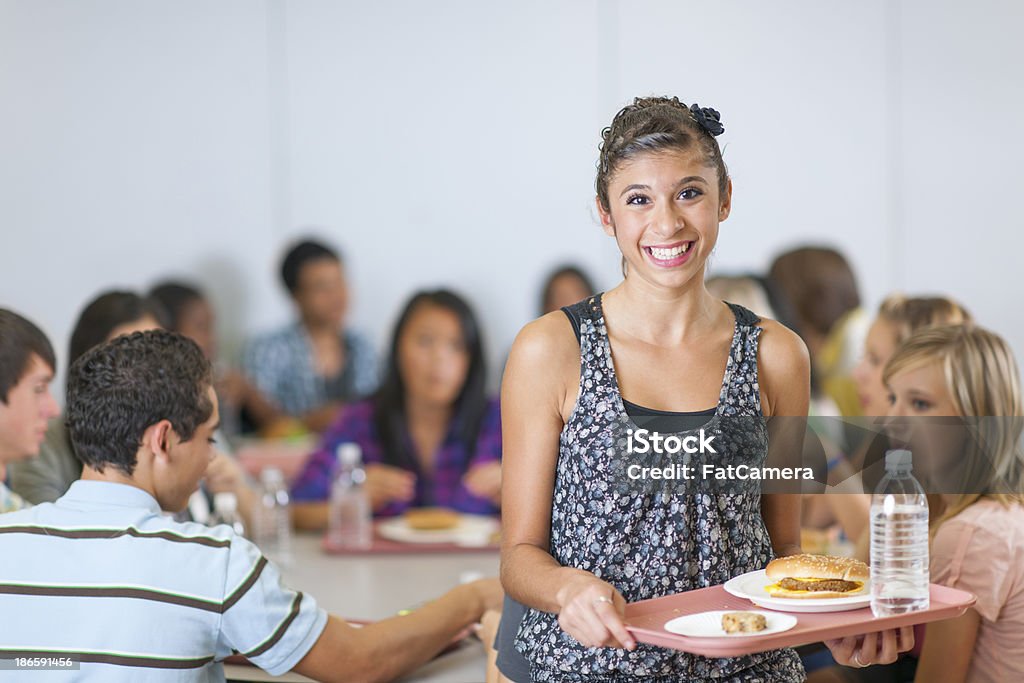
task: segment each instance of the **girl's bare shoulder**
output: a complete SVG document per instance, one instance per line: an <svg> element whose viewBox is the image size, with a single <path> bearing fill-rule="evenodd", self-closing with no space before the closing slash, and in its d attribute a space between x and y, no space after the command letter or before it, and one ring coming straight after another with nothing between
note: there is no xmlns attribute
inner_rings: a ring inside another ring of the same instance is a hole
<svg viewBox="0 0 1024 683"><path fill-rule="evenodd" d="M762 329L758 347L758 375L766 414L806 415L810 383L810 359L805 343L797 334L779 322L763 318L759 325Z"/></svg>
<svg viewBox="0 0 1024 683"><path fill-rule="evenodd" d="M762 357L761 364L766 360L772 365L780 365L792 368L809 364L809 357L806 345L796 333L784 325L772 319L762 318L758 325L762 330L759 341L759 347Z"/></svg>
<svg viewBox="0 0 1024 683"><path fill-rule="evenodd" d="M561 311L553 311L529 323L520 330L513 344L509 359L509 367L527 366L538 369L553 369L562 368L567 360L579 361L579 347L572 325L566 315Z"/></svg>

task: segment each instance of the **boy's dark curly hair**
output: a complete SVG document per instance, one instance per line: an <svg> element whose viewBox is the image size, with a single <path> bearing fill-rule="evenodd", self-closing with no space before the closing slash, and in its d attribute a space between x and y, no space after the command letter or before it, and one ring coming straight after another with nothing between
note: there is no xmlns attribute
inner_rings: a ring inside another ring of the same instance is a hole
<svg viewBox="0 0 1024 683"><path fill-rule="evenodd" d="M131 476L137 463L136 456L146 429L162 420L168 420L179 437L186 442L192 438L197 428L209 419L214 409L207 392L212 383L211 364L193 341L179 334L162 330L152 330L119 337L90 349L74 362L69 371L65 420L75 453L84 464L101 472L109 465Z"/></svg>

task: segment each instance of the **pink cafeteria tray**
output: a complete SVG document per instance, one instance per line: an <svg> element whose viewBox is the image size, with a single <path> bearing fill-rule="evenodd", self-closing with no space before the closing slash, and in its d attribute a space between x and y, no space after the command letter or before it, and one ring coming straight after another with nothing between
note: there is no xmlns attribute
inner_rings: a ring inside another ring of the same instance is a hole
<svg viewBox="0 0 1024 683"><path fill-rule="evenodd" d="M674 634L663 629L664 624L678 616L716 610L756 610L777 611L757 606L748 600L730 595L721 585L629 604L626 608L627 628L639 642L670 648L710 657L732 657L785 647L793 647L825 640L957 617L974 604L977 598L971 593L935 584L930 584L930 609L896 616L875 618L869 607L841 612L815 613L787 613L797 618L797 624L790 630L764 636L691 637Z"/></svg>

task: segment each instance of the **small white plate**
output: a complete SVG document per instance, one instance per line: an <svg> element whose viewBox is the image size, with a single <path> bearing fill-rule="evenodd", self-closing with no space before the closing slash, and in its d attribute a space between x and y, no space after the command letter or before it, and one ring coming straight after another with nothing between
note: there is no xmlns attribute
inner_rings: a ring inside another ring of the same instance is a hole
<svg viewBox="0 0 1024 683"><path fill-rule="evenodd" d="M422 544L437 543L451 543L468 546L487 546L498 529L499 524L496 518L480 515L460 514L458 523L454 527L438 530L423 530L410 528L403 517L396 517L380 521L377 525L377 532L383 537L397 542Z"/></svg>
<svg viewBox="0 0 1024 683"><path fill-rule="evenodd" d="M770 596L765 588L775 582L765 576L765 570L758 570L735 577L724 584L723 588L732 595L750 600L756 605L768 609L786 612L809 613L848 611L862 608L870 605L870 585L869 581L857 592L847 597L833 598L780 598Z"/></svg>
<svg viewBox="0 0 1024 683"><path fill-rule="evenodd" d="M680 635L698 637L743 637L768 635L786 631L794 627L797 622L797 618L791 615L774 612L769 612L758 610L718 610L686 615L672 619L664 625L665 630ZM762 615L766 618L767 629L755 632L726 633L722 627L722 616L726 614L740 611L747 611Z"/></svg>

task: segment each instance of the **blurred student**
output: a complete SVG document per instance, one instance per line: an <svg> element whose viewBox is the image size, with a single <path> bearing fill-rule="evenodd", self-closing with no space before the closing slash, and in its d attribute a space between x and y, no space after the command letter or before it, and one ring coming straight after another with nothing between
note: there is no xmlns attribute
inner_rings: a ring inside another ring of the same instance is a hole
<svg viewBox="0 0 1024 683"><path fill-rule="evenodd" d="M299 419L311 431L320 432L332 422L341 406L372 393L378 386L377 357L371 344L361 335L344 326L348 307L348 287L341 258L337 252L320 243L306 240L294 245L284 257L281 267L281 278L295 306L298 320L287 327L255 339L247 347L244 354L244 371L256 387L285 414Z"/></svg>
<svg viewBox="0 0 1024 683"><path fill-rule="evenodd" d="M904 656L895 664L863 673L845 668L817 672L808 680L818 683L840 681L993 682L1020 680L1024 675L1024 497L1024 457L1020 442L1024 417L1018 365L1006 341L990 331L963 325L922 328L897 349L884 368L883 379L891 394L888 428L893 438L914 452L914 472L924 472L930 491L940 490L944 508L931 525L931 581L975 594L978 601L960 617L927 624L919 660ZM949 417L966 418L962 423L950 422Z"/></svg>
<svg viewBox="0 0 1024 683"><path fill-rule="evenodd" d="M939 296L911 297L895 294L884 300L869 328L861 357L851 374L855 383L862 414L869 423L887 415L890 407L890 393L882 380L883 369L901 344L918 330L933 326L955 324L971 324L973 318L964 307L951 299ZM847 538L855 540L865 535L871 496L864 494L833 494L805 497L803 523L805 527L823 529L837 524ZM829 484L835 486L845 481L860 482L857 474L866 464L879 458L886 442L885 436L880 434L864 443L852 444L849 458L840 451L829 460ZM867 540L863 537L857 555L865 557ZM869 449L876 453L870 459L867 454Z"/></svg>
<svg viewBox="0 0 1024 683"><path fill-rule="evenodd" d="M759 315L768 318L776 319L777 317L769 301L766 291L760 282L752 276L727 276L721 275L707 278L705 285L709 293L718 299L741 305Z"/></svg>
<svg viewBox="0 0 1024 683"><path fill-rule="evenodd" d="M889 391L882 381L883 369L900 345L916 331L928 327L942 325L971 324L973 318L964 307L949 298L939 296L921 297L910 297L894 294L884 300L871 324L866 337L862 356L852 372L863 416L871 417L886 416L889 411Z"/></svg>
<svg viewBox="0 0 1024 683"><path fill-rule="evenodd" d="M90 349L106 341L134 332L161 328L167 323L167 313L157 301L129 291L109 291L101 294L85 306L75 325L69 347L69 365ZM11 468L11 488L29 502L35 504L54 501L66 492L82 473L82 461L76 456L64 419L57 418L50 421L38 458L16 463ZM208 469L205 484L210 493L226 491L235 493L239 500L239 511L248 519L253 498L240 467L229 457L219 453Z"/></svg>
<svg viewBox="0 0 1024 683"><path fill-rule="evenodd" d="M327 525L327 501L336 467L336 448L342 443L353 442L361 446L367 474L366 485L376 514L394 515L417 506L442 506L468 513L494 513L499 507L501 484L501 431L498 401L486 398L484 356L480 328L468 304L452 291L438 290L419 292L410 299L395 326L385 381L373 398L347 406L329 429L293 486L294 516L297 527L317 528Z"/></svg>
<svg viewBox="0 0 1024 683"><path fill-rule="evenodd" d="M545 280L542 290L540 313L542 315L576 303L592 295L595 291L592 281L580 267L570 264L565 264L552 271Z"/></svg>
<svg viewBox="0 0 1024 683"><path fill-rule="evenodd" d="M69 365L95 345L118 336L136 331L158 328L163 324L166 313L158 303L128 291L106 291L94 298L83 308L74 326L70 340L68 358ZM11 488L29 502L35 504L57 500L81 475L82 465L75 455L63 420L58 417L50 421L39 457L16 464L10 468Z"/></svg>
<svg viewBox="0 0 1024 683"><path fill-rule="evenodd" d="M869 322L868 316L862 308L855 276L850 265L840 252L832 248L807 246L794 249L779 255L772 263L769 276L791 303L796 319L797 331L805 342L811 357L813 389L820 389L820 396L811 403L817 406L816 413L850 416L860 415L860 408L850 373L861 351Z"/></svg>
<svg viewBox="0 0 1024 683"><path fill-rule="evenodd" d="M160 303L168 313L168 328L194 340L217 370L218 349L215 312L208 298L196 287L188 283L176 281L164 281L154 286L148 295ZM233 424L239 424L238 414L243 411L257 424L270 425L281 417L277 409L246 377L242 372L229 368L223 368L216 376L217 391L221 404L223 422L229 417L225 413L230 410L232 414Z"/></svg>
<svg viewBox="0 0 1024 683"><path fill-rule="evenodd" d="M160 512L182 510L216 452L213 443L219 417L210 364L196 344L179 334L158 330L122 336L87 351L69 370L67 418L71 440L85 464L82 477L58 502L0 516L0 557L18 560L0 563L0 585L32 585L32 590L0 593L0 613L18 617L0 619L0 653L15 651L26 658L66 655L81 661L74 679L135 682L224 680L221 661L236 651L275 676L292 670L320 681L389 681L425 662L501 599L496 579L466 583L409 613L356 629L318 607L313 597L283 586L279 570L226 524L213 527L176 522Z"/></svg>
<svg viewBox="0 0 1024 683"><path fill-rule="evenodd" d="M4 484L7 464L36 456L44 439L48 421L59 414L59 408L50 391L50 384L54 376L56 365L54 352L44 333L30 321L9 310L0 309L0 513L21 509L28 505L23 498L13 492Z"/></svg>

